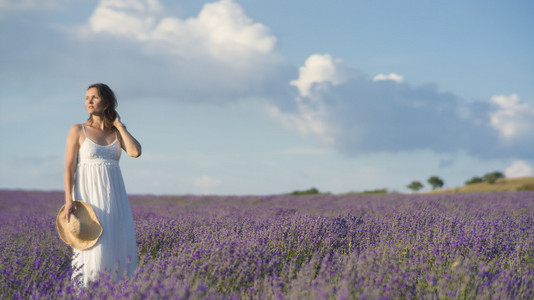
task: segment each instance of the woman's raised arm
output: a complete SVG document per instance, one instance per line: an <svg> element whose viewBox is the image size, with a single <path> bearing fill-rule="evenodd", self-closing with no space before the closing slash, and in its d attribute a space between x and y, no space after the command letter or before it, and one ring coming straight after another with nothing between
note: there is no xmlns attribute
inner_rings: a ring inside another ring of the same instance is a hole
<svg viewBox="0 0 534 300"><path fill-rule="evenodd" d="M118 130L122 148L126 151L129 156L136 158L140 156L142 152L141 145L128 131L125 126L121 122L118 113L116 118L113 124L117 130Z"/></svg>

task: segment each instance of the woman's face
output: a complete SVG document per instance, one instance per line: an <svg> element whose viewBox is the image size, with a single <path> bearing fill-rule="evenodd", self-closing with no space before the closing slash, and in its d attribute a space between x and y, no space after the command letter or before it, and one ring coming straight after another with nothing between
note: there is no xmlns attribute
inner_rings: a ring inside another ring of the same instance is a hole
<svg viewBox="0 0 534 300"><path fill-rule="evenodd" d="M97 115L102 113L104 109L104 107L103 102L98 93L98 89L94 87L87 90L85 102L86 108L89 114L95 114Z"/></svg>

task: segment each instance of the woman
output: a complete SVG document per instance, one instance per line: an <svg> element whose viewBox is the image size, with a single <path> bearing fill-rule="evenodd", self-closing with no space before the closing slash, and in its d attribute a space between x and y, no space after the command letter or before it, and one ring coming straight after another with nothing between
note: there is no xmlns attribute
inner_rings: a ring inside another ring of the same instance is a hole
<svg viewBox="0 0 534 300"><path fill-rule="evenodd" d="M90 117L86 123L73 125L70 130L67 139L65 173L64 181L65 187L65 219L74 210L73 201L79 200L90 204L94 210L99 221L103 228L103 232L95 246L87 250L74 250L72 265L75 269L73 279L79 284L87 287L88 282L97 279L99 272L108 271L114 271L117 275L116 280L124 273L131 275L137 267L137 252L135 231L132 213L118 162L123 148L129 156L136 157L141 156L141 145L127 130L120 120L119 116L116 111L117 101L113 92L107 85L100 83L90 85L86 92L85 105Z"/></svg>

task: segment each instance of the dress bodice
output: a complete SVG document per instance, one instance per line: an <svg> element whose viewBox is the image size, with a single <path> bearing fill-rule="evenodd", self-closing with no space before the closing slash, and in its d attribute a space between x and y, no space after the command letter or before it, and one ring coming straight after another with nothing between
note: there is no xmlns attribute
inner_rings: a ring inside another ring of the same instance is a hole
<svg viewBox="0 0 534 300"><path fill-rule="evenodd" d="M107 163L118 163L122 151L121 150L120 143L117 137L114 142L108 145L103 146L96 143L89 139L86 134L85 135L85 139L79 149L78 156L78 163L96 163L100 162ZM85 127L83 132L85 133Z"/></svg>
<svg viewBox="0 0 534 300"><path fill-rule="evenodd" d="M118 163L120 158L121 152L120 144L117 139L113 143L109 145L103 146L95 143L88 138L87 137L82 144L79 150L78 157L78 163L97 162L111 162Z"/></svg>

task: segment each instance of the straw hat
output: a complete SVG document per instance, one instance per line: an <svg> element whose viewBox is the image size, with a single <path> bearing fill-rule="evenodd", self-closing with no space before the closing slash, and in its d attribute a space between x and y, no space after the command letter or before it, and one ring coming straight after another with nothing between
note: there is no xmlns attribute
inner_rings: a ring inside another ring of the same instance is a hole
<svg viewBox="0 0 534 300"><path fill-rule="evenodd" d="M95 212L89 204L81 201L74 201L73 204L74 210L69 216L68 223L65 219L64 214L65 204L61 207L56 218L56 225L59 237L67 244L76 249L81 250L89 249L95 245L102 233L103 229L96 216Z"/></svg>

